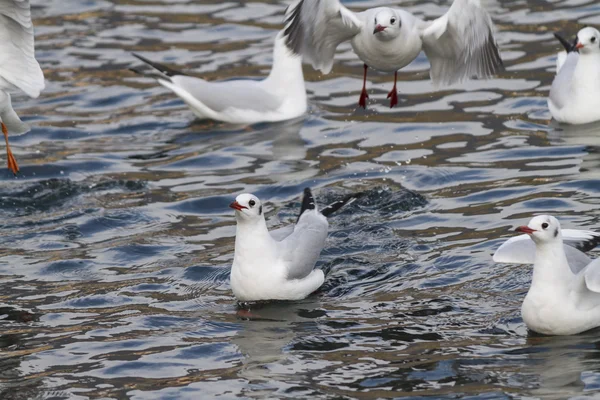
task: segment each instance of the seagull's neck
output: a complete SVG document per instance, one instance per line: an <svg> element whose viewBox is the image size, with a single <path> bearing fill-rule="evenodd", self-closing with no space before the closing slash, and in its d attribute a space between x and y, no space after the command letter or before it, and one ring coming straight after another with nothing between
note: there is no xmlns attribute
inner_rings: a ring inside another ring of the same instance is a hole
<svg viewBox="0 0 600 400"><path fill-rule="evenodd" d="M576 80L582 83L581 87L575 84L575 89L576 91L579 87L587 93L590 89L590 87L599 87L596 85L600 85L600 52L596 52L589 54L580 54L575 69L573 77Z"/></svg>
<svg viewBox="0 0 600 400"><path fill-rule="evenodd" d="M238 221L236 229L235 250L234 258L239 259L252 259L268 257L271 248L274 248L273 243L274 242L268 231L264 217L265 216L252 220L246 220Z"/></svg>
<svg viewBox="0 0 600 400"><path fill-rule="evenodd" d="M265 79L264 84L268 87L270 91L279 92L285 95L305 94L305 87L302 66L302 57L293 54L285 45L285 40L282 36L282 33L279 33L275 41L273 53L273 64L269 76Z"/></svg>
<svg viewBox="0 0 600 400"><path fill-rule="evenodd" d="M543 287L547 290L549 287L560 288L566 288L573 277L564 249L562 238L559 238L553 242L536 244L536 252L531 287Z"/></svg>

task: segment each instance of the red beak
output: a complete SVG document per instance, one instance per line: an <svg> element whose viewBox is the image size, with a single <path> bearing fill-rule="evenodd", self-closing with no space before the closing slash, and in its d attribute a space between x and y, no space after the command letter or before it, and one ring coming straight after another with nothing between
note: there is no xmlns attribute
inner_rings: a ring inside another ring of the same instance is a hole
<svg viewBox="0 0 600 400"><path fill-rule="evenodd" d="M526 233L527 234L531 234L534 232L536 232L537 231L533 229L528 227L529 226L521 226L516 228L516 232Z"/></svg>
<svg viewBox="0 0 600 400"><path fill-rule="evenodd" d="M229 206L229 207L234 209L240 211L243 209L247 209L247 207L243 206L236 201L233 201Z"/></svg>
<svg viewBox="0 0 600 400"><path fill-rule="evenodd" d="M387 28L386 27L379 24L377 24L374 29L373 34L375 34L379 32L383 31Z"/></svg>
<svg viewBox="0 0 600 400"><path fill-rule="evenodd" d="M580 49L584 47L584 45L579 42L575 45L576 50L577 49Z"/></svg>

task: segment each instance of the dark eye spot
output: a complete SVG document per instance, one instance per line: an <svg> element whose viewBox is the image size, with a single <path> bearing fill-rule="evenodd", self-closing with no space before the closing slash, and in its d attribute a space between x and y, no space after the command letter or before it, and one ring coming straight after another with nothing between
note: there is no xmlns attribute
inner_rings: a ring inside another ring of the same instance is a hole
<svg viewBox="0 0 600 400"><path fill-rule="evenodd" d="M390 23L393 25L396 21L396 19L395 18L391 18Z"/></svg>
<svg viewBox="0 0 600 400"><path fill-rule="evenodd" d="M555 229L554 235L555 239L558 235L558 229L559 228Z"/></svg>
<svg viewBox="0 0 600 400"><path fill-rule="evenodd" d="M262 204L259 208L259 215L263 214L262 213L262 209L263 211L262 206Z"/></svg>
<svg viewBox="0 0 600 400"><path fill-rule="evenodd" d="M590 43L594 43L596 41L596 37L591 37L590 41L592 42Z"/></svg>
<svg viewBox="0 0 600 400"><path fill-rule="evenodd" d="M250 207L252 207L256 204L254 200L250 200L249 203Z"/></svg>
<svg viewBox="0 0 600 400"><path fill-rule="evenodd" d="M544 223L541 225L543 229L546 229L548 227L548 223Z"/></svg>

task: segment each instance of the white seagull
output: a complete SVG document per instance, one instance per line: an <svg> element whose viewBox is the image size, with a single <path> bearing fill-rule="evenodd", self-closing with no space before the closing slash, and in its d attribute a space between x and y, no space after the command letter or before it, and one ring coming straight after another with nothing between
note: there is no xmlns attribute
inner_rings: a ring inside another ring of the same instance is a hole
<svg viewBox="0 0 600 400"><path fill-rule="evenodd" d="M317 208L310 190L305 188L301 210L296 224L270 232L268 231L261 201L253 194L240 194L230 206L235 210L237 224L234 257L230 276L233 293L239 301L281 300L298 300L306 297L320 287L324 281L324 274L322 270L314 268L327 238L328 224L327 217L343 206L354 201L360 194L350 195L341 200L329 205L319 212Z"/></svg>
<svg viewBox="0 0 600 400"><path fill-rule="evenodd" d="M153 68L152 72L148 74L136 69L130 69L134 72L155 78L160 84L172 91L184 101L198 118L215 120L235 124L252 124L260 122L271 122L287 120L301 116L306 112L307 104L301 57L292 53L286 46L282 31L276 36L273 54L273 65L269 75L263 80L240 79L212 82L190 76L149 60L137 54L133 55Z"/></svg>
<svg viewBox="0 0 600 400"><path fill-rule="evenodd" d="M574 47L559 36L555 35L561 42L567 51L558 54L557 61L557 74L552 84L548 100L548 106L552 117L560 123L573 124L584 124L600 120L600 32L591 26L579 30Z"/></svg>
<svg viewBox="0 0 600 400"><path fill-rule="evenodd" d="M33 98L37 98L45 86L43 73L35 57L34 48L34 35L31 17L29 0L1 0L0 5L0 125L5 138L8 168L16 175L19 168L10 147L8 137L9 132L17 134L29 131L28 125L22 122L12 107L11 94L21 91Z"/></svg>
<svg viewBox="0 0 600 400"><path fill-rule="evenodd" d="M435 85L447 85L473 77L489 78L503 67L494 36L494 27L490 17L478 0L454 0L447 13L432 21L424 21L404 10L385 7L372 8L356 14L344 7L339 0L298 0L286 10L286 33L288 46L319 70L326 74L332 70L334 54L338 45L349 39L354 51L364 63L363 87L358 104L366 109L366 79L368 66L386 72L394 72L394 87L387 97L391 99L391 107L397 104L397 71L412 62L423 49L431 64L430 77Z"/></svg>
<svg viewBox="0 0 600 400"><path fill-rule="evenodd" d="M600 326L600 258L593 261L580 250L588 251L600 243L600 234L590 231L561 229L559 221L552 216L542 215L532 218L527 226L518 227L517 231L525 234L510 239L497 250L493 257L495 262L529 264L533 264L533 273L531 285L522 305L521 311L523 320L529 329L542 334L555 335L565 335L576 334Z"/></svg>

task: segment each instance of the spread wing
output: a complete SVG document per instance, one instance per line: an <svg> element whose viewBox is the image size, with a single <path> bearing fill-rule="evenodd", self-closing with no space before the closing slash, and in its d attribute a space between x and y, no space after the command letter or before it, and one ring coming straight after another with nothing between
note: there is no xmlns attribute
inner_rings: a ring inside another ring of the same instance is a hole
<svg viewBox="0 0 600 400"><path fill-rule="evenodd" d="M310 210L302 213L292 233L280 242L280 255L285 264L288 266L288 279L301 279L309 275L312 271L325 244L327 236L328 224L327 219L316 210Z"/></svg>
<svg viewBox="0 0 600 400"><path fill-rule="evenodd" d="M286 45L297 54L302 55L303 59L311 63L314 68L320 70L327 75L332 69L335 50L339 44L350 39L361 31L363 23L357 15L346 8L337 0L298 0L287 8L285 17L286 23L285 34L287 38Z"/></svg>
<svg viewBox="0 0 600 400"><path fill-rule="evenodd" d="M31 19L29 0L1 0L0 5L0 89L10 91L21 90L31 97L38 97L45 85L43 73L35 57L34 50L34 42L33 25Z"/></svg>
<svg viewBox="0 0 600 400"><path fill-rule="evenodd" d="M439 18L424 24L421 33L423 48L431 64L430 77L435 85L447 85L473 77L482 78L489 78L503 69L503 65L494 36L494 28L493 23L489 15L478 0L454 0L448 12Z"/></svg>
<svg viewBox="0 0 600 400"><path fill-rule="evenodd" d="M569 229L562 230L565 253L571 269L573 273L577 273L587 266L592 260L582 252L594 248L598 243L600 236L597 232ZM494 254L493 257L494 262L502 263L521 264L535 264L535 244L528 235L520 235L511 238L502 244Z"/></svg>

